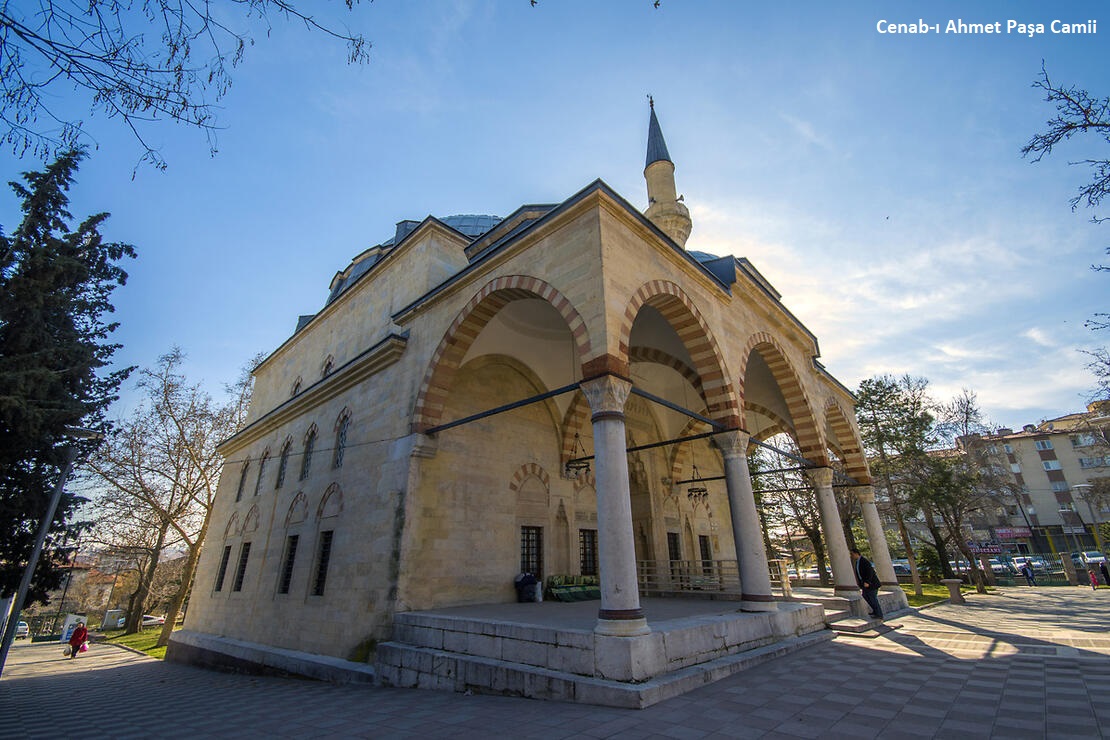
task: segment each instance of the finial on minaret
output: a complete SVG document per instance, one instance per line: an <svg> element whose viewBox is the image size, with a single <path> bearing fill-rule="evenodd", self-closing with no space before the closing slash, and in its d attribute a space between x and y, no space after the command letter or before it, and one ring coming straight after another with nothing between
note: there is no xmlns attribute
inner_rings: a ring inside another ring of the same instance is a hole
<svg viewBox="0 0 1110 740"><path fill-rule="evenodd" d="M650 113L646 163L644 173L647 184L649 206L644 215L683 248L693 227L687 208L677 195L674 174L675 167L670 157L654 108L653 96L648 95Z"/></svg>

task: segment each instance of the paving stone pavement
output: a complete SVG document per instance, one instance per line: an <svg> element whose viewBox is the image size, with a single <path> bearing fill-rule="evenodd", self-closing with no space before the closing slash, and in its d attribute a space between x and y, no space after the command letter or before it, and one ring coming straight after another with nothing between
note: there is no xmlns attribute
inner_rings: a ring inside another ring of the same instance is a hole
<svg viewBox="0 0 1110 740"><path fill-rule="evenodd" d="M161 662L113 646L96 645L73 661L63 658L60 645L22 642L13 646L0 683L0 738L201 738L205 737L540 738L930 738L1110 738L1110 588L1004 588L989 596L969 595L966 606L943 605L893 616L887 622L902 626L877 637L842 637L783 657L684 695L640 711L521 699L375 687L341 686L293 679L232 675Z"/></svg>

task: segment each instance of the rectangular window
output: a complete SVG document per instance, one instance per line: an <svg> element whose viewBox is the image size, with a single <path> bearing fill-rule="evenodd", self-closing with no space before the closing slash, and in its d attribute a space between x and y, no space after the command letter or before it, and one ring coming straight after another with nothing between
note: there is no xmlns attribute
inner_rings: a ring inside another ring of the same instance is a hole
<svg viewBox="0 0 1110 740"><path fill-rule="evenodd" d="M677 532L667 532L667 543L669 560L674 561L678 561L682 559L679 535Z"/></svg>
<svg viewBox="0 0 1110 740"><path fill-rule="evenodd" d="M241 549L233 586L233 592L241 592L244 579L251 546L251 542L244 542Z"/></svg>
<svg viewBox="0 0 1110 740"><path fill-rule="evenodd" d="M1068 482L1064 481L1052 481L1051 484L1052 490L1055 492L1065 492L1069 490Z"/></svg>
<svg viewBox="0 0 1110 740"><path fill-rule="evenodd" d="M224 549L219 567L216 581L214 591L218 592L222 590L223 585L232 548L229 544Z"/></svg>
<svg viewBox="0 0 1110 740"><path fill-rule="evenodd" d="M580 549L580 571L581 575L598 575L598 535L597 530L583 529L579 529Z"/></svg>
<svg viewBox="0 0 1110 740"><path fill-rule="evenodd" d="M1035 440L1035 446L1037 450L1049 450L1053 449L1053 446L1051 440Z"/></svg>
<svg viewBox="0 0 1110 740"><path fill-rule="evenodd" d="M704 574L708 575L712 574L713 568L713 561L711 544L710 539L707 535L698 535L703 571Z"/></svg>
<svg viewBox="0 0 1110 740"><path fill-rule="evenodd" d="M299 535L291 535L287 537L278 592L280 594L288 594L290 587L297 548L299 539Z"/></svg>
<svg viewBox="0 0 1110 740"><path fill-rule="evenodd" d="M1061 464L1059 460L1047 460L1042 462L1043 467L1045 471L1061 470Z"/></svg>
<svg viewBox="0 0 1110 740"><path fill-rule="evenodd" d="M1019 475L1022 471L1020 464L1016 463L1012 463L1010 467L1011 468L1011 472Z"/></svg>
<svg viewBox="0 0 1110 740"><path fill-rule="evenodd" d="M538 580L542 581L543 531L543 527L521 526L520 559L521 572L534 574Z"/></svg>
<svg viewBox="0 0 1110 740"><path fill-rule="evenodd" d="M1013 449L1012 445L1008 444L1004 444L1003 447L1004 451L1009 454L1013 454Z"/></svg>
<svg viewBox="0 0 1110 740"><path fill-rule="evenodd" d="M312 594L316 596L322 596L324 592L332 547L333 531L329 530L320 533L320 538L317 550L316 569L313 584Z"/></svg>

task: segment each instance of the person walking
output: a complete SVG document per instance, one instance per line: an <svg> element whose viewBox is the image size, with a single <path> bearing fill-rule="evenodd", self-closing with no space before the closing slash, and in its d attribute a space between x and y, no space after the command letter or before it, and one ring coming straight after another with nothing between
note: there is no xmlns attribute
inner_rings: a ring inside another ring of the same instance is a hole
<svg viewBox="0 0 1110 740"><path fill-rule="evenodd" d="M1088 570L1089 581L1091 586L1093 590L1097 589L1099 584L1098 579L1097 572L1093 565Z"/></svg>
<svg viewBox="0 0 1110 740"><path fill-rule="evenodd" d="M1024 576L1029 586L1036 586L1036 583L1033 569L1029 563L1030 562L1026 562L1021 566L1020 571Z"/></svg>
<svg viewBox="0 0 1110 740"><path fill-rule="evenodd" d="M863 597L871 609L869 616L876 619L883 619L883 613L877 595L881 583L871 562L861 554L858 549L852 548L849 552L854 563L857 583L861 589Z"/></svg>
<svg viewBox="0 0 1110 740"><path fill-rule="evenodd" d="M88 636L88 632L84 623L79 622L73 632L68 642L71 647L69 658L74 659L86 641Z"/></svg>

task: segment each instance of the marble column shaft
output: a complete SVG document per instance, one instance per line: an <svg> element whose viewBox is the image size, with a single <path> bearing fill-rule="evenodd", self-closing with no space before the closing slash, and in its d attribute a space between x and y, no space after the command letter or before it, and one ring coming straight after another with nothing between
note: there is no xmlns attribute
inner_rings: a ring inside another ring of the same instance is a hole
<svg viewBox="0 0 1110 740"><path fill-rule="evenodd" d="M860 503L872 557L872 561L885 590L895 590L900 588L893 566L886 537L878 511L873 488L869 486L863 486L855 489L857 499Z"/></svg>
<svg viewBox="0 0 1110 740"><path fill-rule="evenodd" d="M826 546L832 568L836 595L853 600L861 599L862 595L856 581L854 567L849 551L832 486L833 472L832 468L814 468L805 472L815 490L821 517Z"/></svg>
<svg viewBox="0 0 1110 740"><path fill-rule="evenodd" d="M732 528L738 562L741 585L741 609L745 611L777 611L777 604L772 594L768 563L746 455L750 435L740 430L718 434L714 439L723 457Z"/></svg>
<svg viewBox="0 0 1110 740"><path fill-rule="evenodd" d="M601 592L601 606L595 632L603 635L630 636L650 633L639 599L626 446L624 407L631 388L631 382L609 375L583 382L580 386L590 404L594 444L595 479L597 498L599 568Z"/></svg>

